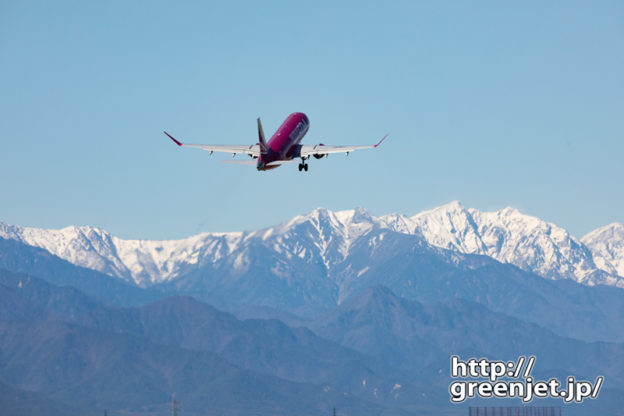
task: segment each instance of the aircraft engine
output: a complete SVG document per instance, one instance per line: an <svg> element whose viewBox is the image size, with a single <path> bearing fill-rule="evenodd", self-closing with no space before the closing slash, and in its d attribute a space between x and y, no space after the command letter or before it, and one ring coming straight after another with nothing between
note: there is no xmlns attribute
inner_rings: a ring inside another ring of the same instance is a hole
<svg viewBox="0 0 624 416"><path fill-rule="evenodd" d="M327 156L326 154L313 154L313 155L316 159L320 159ZM324 146L323 142L322 144L321 142L320 144L315 147L317 147Z"/></svg>

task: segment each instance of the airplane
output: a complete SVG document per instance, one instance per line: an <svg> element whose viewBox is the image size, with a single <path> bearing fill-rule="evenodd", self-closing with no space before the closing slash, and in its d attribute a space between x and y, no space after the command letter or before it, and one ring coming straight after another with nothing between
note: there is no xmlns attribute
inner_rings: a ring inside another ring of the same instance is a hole
<svg viewBox="0 0 624 416"><path fill-rule="evenodd" d="M274 169L285 163L295 163L294 159L300 158L299 171L308 171L308 164L306 160L312 156L319 159L333 153L344 153L348 155L351 151L370 148L377 148L387 136L386 134L376 145L336 146L327 146L323 144L313 145L303 145L299 144L309 129L309 119L304 113L296 112L289 115L268 142L266 142L260 118L257 118L259 142L251 145L225 145L191 144L182 143L165 131L164 132L173 142L179 146L193 147L209 151L211 156L213 152L221 152L230 153L234 156L239 153L248 155L257 161L232 160L223 162L251 165L255 165L258 171L264 171Z"/></svg>

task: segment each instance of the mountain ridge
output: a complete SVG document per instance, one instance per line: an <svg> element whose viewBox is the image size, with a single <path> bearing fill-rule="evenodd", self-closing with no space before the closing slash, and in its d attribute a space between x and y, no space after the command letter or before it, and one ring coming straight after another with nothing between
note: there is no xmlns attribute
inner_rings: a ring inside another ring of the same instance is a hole
<svg viewBox="0 0 624 416"><path fill-rule="evenodd" d="M599 228L578 239L562 228L509 207L497 211L487 212L465 207L457 201L409 217L401 214L389 214L376 217L363 208L334 212L321 207L277 225L253 231L222 233L203 233L176 240L126 240L113 236L101 228L84 226L72 226L57 230L13 226L0 222L0 236L44 249L74 264L125 280L144 287L172 281L207 264L214 264L237 252L232 266L244 269L246 261L242 248L253 242L276 241L272 248L289 260L294 256L310 261L320 261L330 275L332 268L348 257L354 243L376 229L385 229L422 238L427 244L460 253L484 255L504 263L509 263L548 279L570 279L586 285L599 284L624 288L624 225L617 223ZM292 238L292 230L304 228L306 223L310 226L303 231L314 238L314 244L304 247ZM276 268L272 271L279 275L280 269ZM281 244L287 239L290 245Z"/></svg>
<svg viewBox="0 0 624 416"><path fill-rule="evenodd" d="M240 319L188 297L173 296L140 306L126 307L107 306L70 287L59 287L26 274L0 271L0 379L14 388L32 390L61 402L142 414L162 413L167 407L171 392L176 390L187 414L204 414L207 407L223 414L248 415L252 409L259 414L318 414L339 406L345 414L456 414L457 408L448 402L448 354L515 360L519 354L538 354L535 377L545 378L556 375L562 379L571 374L583 379L592 379L597 374L605 375L605 388L600 401L590 401L569 415L590 414L596 405L607 408L599 414L616 414L622 403L624 343L595 343L563 338L546 329L488 309L477 303L458 298L426 304L401 297L382 284L374 284L355 294L308 328L291 328L276 320ZM7 293L23 298L25 303L18 304ZM262 401L264 407L255 409L257 399Z"/></svg>
<svg viewBox="0 0 624 416"><path fill-rule="evenodd" d="M211 403L208 391L218 391L224 396L215 401L233 406L239 399L236 392L244 388L259 396L282 394L283 409L276 413L314 414L314 410L303 411L296 400L285 400L286 396L301 395L311 410L315 401L352 403L348 406L370 407L368 414L380 414L373 409L388 407L401 414L400 406L416 404L415 391L424 388L424 384L405 380L406 375L371 358L319 337L307 328L290 328L278 320L238 320L234 316L188 297L173 296L139 307L107 307L75 289L56 286L32 276L0 270L0 379L16 387L37 391L64 402L70 401L73 393L79 391L86 396L75 400L84 404L119 407L132 406L139 414L138 404L153 406L167 404L167 391L179 391L181 400L194 407L192 414L204 414L201 403ZM241 400L246 412L229 414L249 414L258 398ZM399 381L406 392L398 402L393 387ZM6 294L12 294L26 301L17 306ZM105 384L111 376L117 382ZM367 386L362 386L361 379L367 379ZM274 407L280 402L269 400ZM269 414L269 408L260 414Z"/></svg>

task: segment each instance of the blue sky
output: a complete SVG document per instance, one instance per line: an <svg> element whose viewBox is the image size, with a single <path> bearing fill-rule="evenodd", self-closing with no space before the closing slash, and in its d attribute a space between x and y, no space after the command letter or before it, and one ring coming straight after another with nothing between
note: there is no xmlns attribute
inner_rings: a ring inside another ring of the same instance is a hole
<svg viewBox="0 0 624 416"><path fill-rule="evenodd" d="M97 225L125 238L178 238L202 231L234 231L269 226L320 206L335 210L364 206L377 215L396 212L410 215L455 200L485 211L511 206L564 226L578 237L596 227L624 219L624 3L618 1L554 2L290 2L24 2L14 1L0 5L0 123L2 131L0 158L0 220L13 224L55 228L73 224ZM175 147L161 132L165 129L183 141L222 144L252 144L257 138L255 119L261 117L268 136L291 111L306 112L312 125L304 141L309 144L373 144L387 132L390 138L378 149L310 161L309 173L299 173L295 164L269 172L218 162L231 156Z"/></svg>

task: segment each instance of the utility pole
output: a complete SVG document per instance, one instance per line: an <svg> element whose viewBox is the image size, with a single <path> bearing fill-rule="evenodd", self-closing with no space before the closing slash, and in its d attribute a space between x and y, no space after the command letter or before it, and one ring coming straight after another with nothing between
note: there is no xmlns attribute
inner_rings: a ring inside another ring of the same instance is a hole
<svg viewBox="0 0 624 416"><path fill-rule="evenodd" d="M172 397L172 416L178 416L178 403L175 392Z"/></svg>

